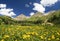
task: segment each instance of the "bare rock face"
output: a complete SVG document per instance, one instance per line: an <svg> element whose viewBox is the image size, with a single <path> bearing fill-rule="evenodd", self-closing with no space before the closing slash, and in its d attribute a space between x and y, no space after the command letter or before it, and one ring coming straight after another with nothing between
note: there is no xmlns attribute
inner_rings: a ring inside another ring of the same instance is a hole
<svg viewBox="0 0 60 41"><path fill-rule="evenodd" d="M35 17L39 17L43 16L43 13L38 12L33 15Z"/></svg>
<svg viewBox="0 0 60 41"><path fill-rule="evenodd" d="M15 18L13 19L20 21L27 19L27 16L23 15L25 14L21 14Z"/></svg>

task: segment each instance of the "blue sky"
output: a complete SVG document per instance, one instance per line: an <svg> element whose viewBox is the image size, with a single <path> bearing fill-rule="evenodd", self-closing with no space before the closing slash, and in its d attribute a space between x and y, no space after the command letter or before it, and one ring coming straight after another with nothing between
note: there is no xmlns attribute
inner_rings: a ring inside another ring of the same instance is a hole
<svg viewBox="0 0 60 41"><path fill-rule="evenodd" d="M13 9L12 12L13 12L17 15L15 16L22 14L26 15L27 16L35 14L36 12L40 12L44 13L54 10L59 10L60 8L60 1L58 0L50 0L50 3L49 0L47 1L48 0L43 1L45 0L0 0L0 4L5 4L7 6L4 8L8 9L9 8ZM1 7L1 6L0 5L0 7ZM7 15L7 14L6 13L6 15Z"/></svg>

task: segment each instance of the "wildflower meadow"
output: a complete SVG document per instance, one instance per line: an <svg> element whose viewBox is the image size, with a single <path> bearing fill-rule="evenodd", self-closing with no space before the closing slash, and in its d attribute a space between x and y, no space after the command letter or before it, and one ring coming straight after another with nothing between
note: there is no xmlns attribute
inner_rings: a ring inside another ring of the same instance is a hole
<svg viewBox="0 0 60 41"><path fill-rule="evenodd" d="M50 26L50 28L49 28L45 26L35 26L37 25L33 26L27 26L15 25L3 25L5 26L1 25L0 26L0 41L60 41L60 28L59 28L55 26L56 27Z"/></svg>

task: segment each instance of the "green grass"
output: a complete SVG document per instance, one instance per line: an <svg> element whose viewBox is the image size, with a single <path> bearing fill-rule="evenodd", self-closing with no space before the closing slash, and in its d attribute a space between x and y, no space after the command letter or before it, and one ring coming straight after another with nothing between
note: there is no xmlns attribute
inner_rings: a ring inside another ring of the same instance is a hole
<svg viewBox="0 0 60 41"><path fill-rule="evenodd" d="M32 26L27 26L13 25L0 25L0 41L60 41L60 28L55 26L36 26L38 25Z"/></svg>

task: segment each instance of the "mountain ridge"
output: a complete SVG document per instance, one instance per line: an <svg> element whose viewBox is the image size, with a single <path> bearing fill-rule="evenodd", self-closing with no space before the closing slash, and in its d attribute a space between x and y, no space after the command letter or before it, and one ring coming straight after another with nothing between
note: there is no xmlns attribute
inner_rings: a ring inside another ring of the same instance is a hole
<svg viewBox="0 0 60 41"><path fill-rule="evenodd" d="M27 16L23 14L21 14L14 18L16 20L20 21L33 17L40 17L50 15L48 14L52 13L56 11L51 11L47 13L36 12L34 15L30 16Z"/></svg>

